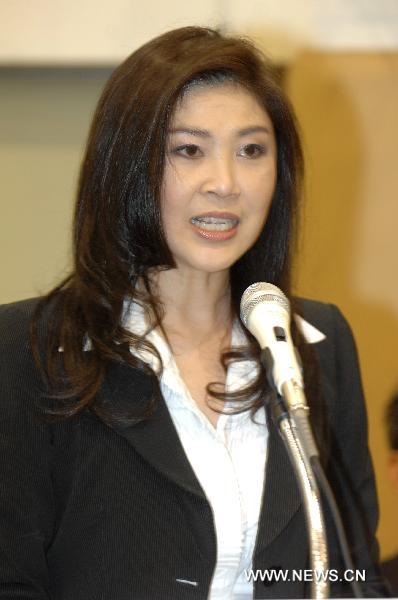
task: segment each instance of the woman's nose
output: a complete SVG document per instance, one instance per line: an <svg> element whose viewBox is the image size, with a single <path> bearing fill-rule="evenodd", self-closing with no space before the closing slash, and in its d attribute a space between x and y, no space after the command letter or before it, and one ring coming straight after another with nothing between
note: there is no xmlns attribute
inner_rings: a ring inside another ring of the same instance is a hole
<svg viewBox="0 0 398 600"><path fill-rule="evenodd" d="M223 156L215 158L208 163L205 167L204 182L203 180L202 191L205 193L211 193L221 198L234 197L240 194L240 189L238 179L237 166L232 158Z"/></svg>

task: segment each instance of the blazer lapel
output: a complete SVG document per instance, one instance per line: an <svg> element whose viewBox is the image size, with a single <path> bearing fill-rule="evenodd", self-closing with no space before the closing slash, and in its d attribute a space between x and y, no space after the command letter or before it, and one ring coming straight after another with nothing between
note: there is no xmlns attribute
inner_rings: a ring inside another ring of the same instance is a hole
<svg viewBox="0 0 398 600"><path fill-rule="evenodd" d="M256 544L256 556L260 553L282 532L301 505L301 498L293 468L281 437L270 418L268 424L269 431L265 486Z"/></svg>
<svg viewBox="0 0 398 600"><path fill-rule="evenodd" d="M119 417L117 421L108 424L120 435L124 437L144 459L162 474L186 490L204 498L206 497L187 458L163 397L159 400L152 416L147 420L126 426L123 422L123 414L133 413L139 415L149 404L153 387L153 382L150 376L127 365L113 364L109 369L104 383L99 393L101 401L106 405L111 403L115 414Z"/></svg>
<svg viewBox="0 0 398 600"><path fill-rule="evenodd" d="M108 371L105 381L99 393L99 399L105 406L111 403L116 415L120 415L120 419L108 424L121 436L148 462L164 476L189 492L206 499L205 495L186 455L163 398L157 403L153 416L148 420L131 425L124 425L122 416L129 413L140 414L149 403L152 391L153 381L149 376L136 369L123 364L113 364ZM256 555L266 548L283 530L301 505L301 499L294 472L282 440L273 423L269 420L268 424L269 432L265 484L256 545Z"/></svg>

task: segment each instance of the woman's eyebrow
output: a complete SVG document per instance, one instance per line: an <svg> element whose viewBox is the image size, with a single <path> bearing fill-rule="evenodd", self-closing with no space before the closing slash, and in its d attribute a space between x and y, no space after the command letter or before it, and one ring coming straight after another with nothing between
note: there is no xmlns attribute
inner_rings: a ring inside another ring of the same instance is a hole
<svg viewBox="0 0 398 600"><path fill-rule="evenodd" d="M169 134L172 134L183 133L199 137L211 137L211 133L207 130L198 128L194 128L182 126L182 127L173 128L169 130Z"/></svg>
<svg viewBox="0 0 398 600"><path fill-rule="evenodd" d="M238 130L237 133L238 136L242 136L249 135L255 133L263 133L270 134L270 130L268 127L257 125L253 125L255 126L251 126Z"/></svg>
<svg viewBox="0 0 398 600"><path fill-rule="evenodd" d="M182 127L173 128L169 130L169 134L176 134L181 133L188 134L193 136L207 138L212 136L211 132L205 129L200 128L196 128L181 126ZM263 133L270 134L270 129L264 126L257 125L252 125L238 130L234 133L237 137L248 135L255 133Z"/></svg>

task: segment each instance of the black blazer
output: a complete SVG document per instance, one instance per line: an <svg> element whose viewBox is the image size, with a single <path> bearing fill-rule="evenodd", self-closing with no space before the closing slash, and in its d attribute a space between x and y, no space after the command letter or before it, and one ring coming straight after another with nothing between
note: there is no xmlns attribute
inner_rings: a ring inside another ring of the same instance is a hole
<svg viewBox="0 0 398 600"><path fill-rule="evenodd" d="M40 395L41 383L33 363L28 342L28 326L35 300L0 306L0 598L75 600L204 600L207 596L216 559L216 539L211 508L183 450L165 403L161 401L151 421L131 426L108 426L90 411L64 422L50 425L37 418L34 407ZM328 337L315 345L321 368L323 393L328 406L332 439L332 458L329 476L338 499L347 530L356 567L366 572L363 595L383 596L386 591L375 564L378 552L374 535L378 515L373 473L367 445L366 419L355 348L349 328L336 307L303 300L305 318ZM309 569L308 548L302 503L291 466L279 435L270 422L268 455L263 500L253 563L253 569L281 568L291 570ZM104 400L121 409L146 403L151 390L150 379L128 366L112 363L100 393ZM310 583L303 581L263 583L259 578L255 585L255 598L299 598L310 595ZM329 536L330 567L343 571L335 536L326 513ZM351 595L346 583L335 582L330 591L334 596Z"/></svg>

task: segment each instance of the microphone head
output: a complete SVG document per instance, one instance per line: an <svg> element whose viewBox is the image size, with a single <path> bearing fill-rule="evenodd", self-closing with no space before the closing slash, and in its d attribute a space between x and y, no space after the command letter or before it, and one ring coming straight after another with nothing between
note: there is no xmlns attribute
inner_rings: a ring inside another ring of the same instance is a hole
<svg viewBox="0 0 398 600"><path fill-rule="evenodd" d="M264 282L258 282L248 287L241 298L241 319L247 328L257 341L262 351L263 360L269 375L279 393L283 395L283 384L291 380L301 388L303 387L303 379L290 332L290 305L288 299L277 286Z"/></svg>
<svg viewBox="0 0 398 600"><path fill-rule="evenodd" d="M248 326L248 320L254 308L260 304L272 310L276 308L279 310L285 311L288 319L290 315L290 304L288 299L278 287L272 284L265 282L258 282L249 286L245 291L242 296L240 307L240 313L241 319L247 328Z"/></svg>

